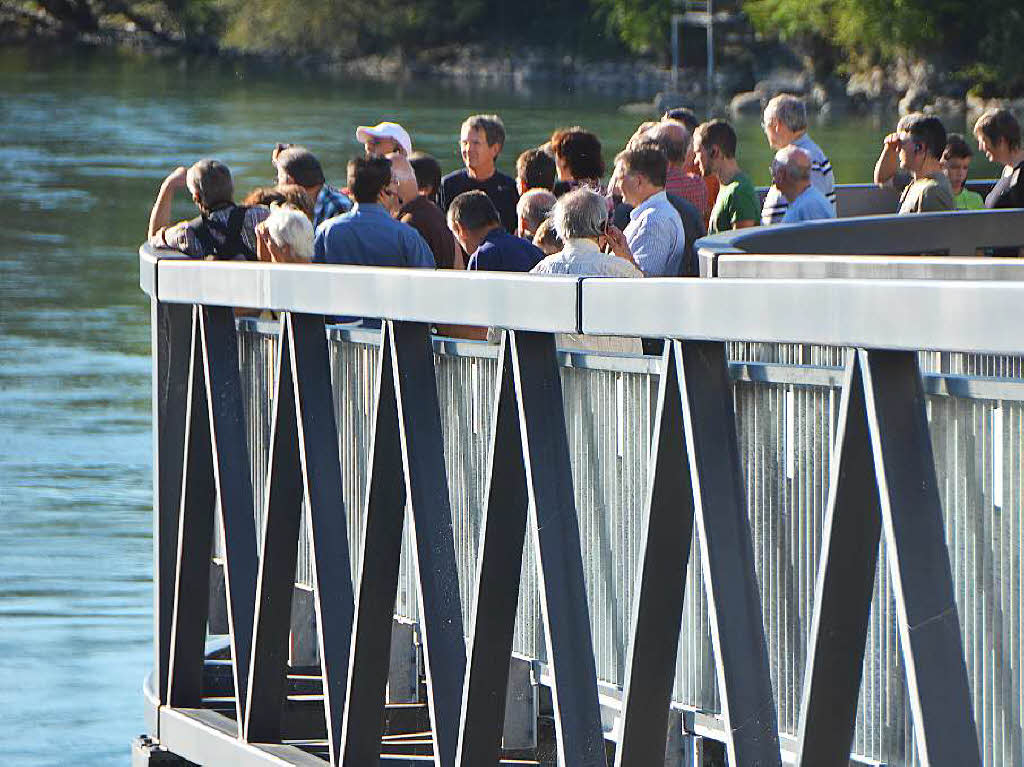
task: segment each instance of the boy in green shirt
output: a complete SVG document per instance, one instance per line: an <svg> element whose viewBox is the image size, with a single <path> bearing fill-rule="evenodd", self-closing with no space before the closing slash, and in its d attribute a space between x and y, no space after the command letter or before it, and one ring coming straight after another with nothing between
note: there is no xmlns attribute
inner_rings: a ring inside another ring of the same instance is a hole
<svg viewBox="0 0 1024 767"><path fill-rule="evenodd" d="M949 180L953 190L957 210L976 210L985 209L984 201L980 194L969 190L964 186L968 176L969 166L973 153L969 146L961 135L953 133L948 135L946 146L941 159L943 168Z"/></svg>
<svg viewBox="0 0 1024 767"><path fill-rule="evenodd" d="M735 158L737 141L735 132L728 122L717 119L699 125L694 133L693 142L696 163L703 176L715 176L720 180L721 186L710 215L708 233L713 234L729 230L755 226L759 217L760 209L757 193L749 178L741 171Z"/></svg>

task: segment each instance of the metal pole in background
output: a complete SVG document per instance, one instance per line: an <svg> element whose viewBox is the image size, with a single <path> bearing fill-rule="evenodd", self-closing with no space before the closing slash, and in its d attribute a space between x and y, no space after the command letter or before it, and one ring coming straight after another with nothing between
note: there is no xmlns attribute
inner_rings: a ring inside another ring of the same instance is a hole
<svg viewBox="0 0 1024 767"><path fill-rule="evenodd" d="M679 26L682 20L682 14L677 13L672 15L671 20L671 40L672 72L671 79L674 92L678 92L678 83L680 63L681 58L679 48Z"/></svg>
<svg viewBox="0 0 1024 767"><path fill-rule="evenodd" d="M714 14L713 5L713 0L707 0L707 91L709 103L714 89L714 48L713 25Z"/></svg>

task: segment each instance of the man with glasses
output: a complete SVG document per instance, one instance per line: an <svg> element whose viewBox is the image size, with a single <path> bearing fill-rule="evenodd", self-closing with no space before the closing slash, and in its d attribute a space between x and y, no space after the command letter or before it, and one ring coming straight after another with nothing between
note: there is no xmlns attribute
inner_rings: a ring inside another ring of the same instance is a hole
<svg viewBox="0 0 1024 767"><path fill-rule="evenodd" d="M909 172L914 180L901 193L899 214L956 210L956 206L951 184L942 167L941 158L946 145L947 137L946 131L941 121L935 116L918 115L905 122L901 131L886 138L888 151L895 151L898 155L901 168Z"/></svg>

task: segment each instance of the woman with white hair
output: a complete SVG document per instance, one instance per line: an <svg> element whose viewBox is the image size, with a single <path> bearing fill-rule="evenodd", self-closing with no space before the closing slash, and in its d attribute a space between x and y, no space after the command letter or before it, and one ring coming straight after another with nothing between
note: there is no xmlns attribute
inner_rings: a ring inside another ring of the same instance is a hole
<svg viewBox="0 0 1024 767"><path fill-rule="evenodd" d="M535 274L622 277L642 277L643 273L637 266L621 231L609 224L606 198L585 187L563 195L552 209L551 218L556 233L565 245L561 251L547 257L530 271Z"/></svg>
<svg viewBox="0 0 1024 767"><path fill-rule="evenodd" d="M300 210L290 205L272 204L270 216L256 227L258 260L279 263L311 263L313 255L314 231L309 218Z"/></svg>

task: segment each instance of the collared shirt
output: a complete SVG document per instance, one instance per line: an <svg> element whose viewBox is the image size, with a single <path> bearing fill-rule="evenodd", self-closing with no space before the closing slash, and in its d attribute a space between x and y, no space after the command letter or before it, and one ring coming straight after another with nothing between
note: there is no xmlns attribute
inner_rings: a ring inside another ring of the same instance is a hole
<svg viewBox="0 0 1024 767"><path fill-rule="evenodd" d="M593 240L579 238L570 238L565 242L563 250L545 258L531 270L531 273L545 275L562 275L620 277L643 277L643 273L628 261L613 254L604 254Z"/></svg>
<svg viewBox="0 0 1024 767"><path fill-rule="evenodd" d="M356 203L350 211L325 222L317 228L314 243L314 263L320 263L383 266L435 268L435 263L432 254L426 242L414 228L395 220L380 204Z"/></svg>
<svg viewBox="0 0 1024 767"><path fill-rule="evenodd" d="M528 272L544 258L544 253L529 241L510 234L500 227L496 227L489 232L475 252L470 257L466 269L473 270Z"/></svg>
<svg viewBox="0 0 1024 767"><path fill-rule="evenodd" d="M463 192L478 190L485 192L494 204L500 216L502 224L509 233L515 232L518 222L516 207L519 197L514 179L496 170L487 180L479 181L470 177L466 168L447 174L441 181L440 194L440 206L446 213L453 199Z"/></svg>
<svg viewBox="0 0 1024 767"><path fill-rule="evenodd" d="M685 173L677 168L670 166L667 170L665 188L666 193L679 196L691 203L703 217L709 212L710 207L708 203L708 188L701 176Z"/></svg>
<svg viewBox="0 0 1024 767"><path fill-rule="evenodd" d="M324 221L351 210L352 204L351 200L339 190L325 183L321 188L314 203L313 220L314 230Z"/></svg>
<svg viewBox="0 0 1024 767"><path fill-rule="evenodd" d="M686 245L686 233L679 215L669 201L665 192L661 191L651 196L630 212L630 222L623 232L636 262L646 276L679 276Z"/></svg>
<svg viewBox="0 0 1024 767"><path fill-rule="evenodd" d="M794 223L804 221L835 218L835 212L833 207L825 196L816 188L812 185L808 185L805 190L789 202L785 213L780 223Z"/></svg>
<svg viewBox="0 0 1024 767"><path fill-rule="evenodd" d="M836 205L835 178L830 161L819 147L806 132L791 143L807 152L811 159L811 184L826 197L833 209L833 218L836 213ZM789 203L776 186L772 185L769 189L762 206L761 223L765 225L781 222L785 214Z"/></svg>

